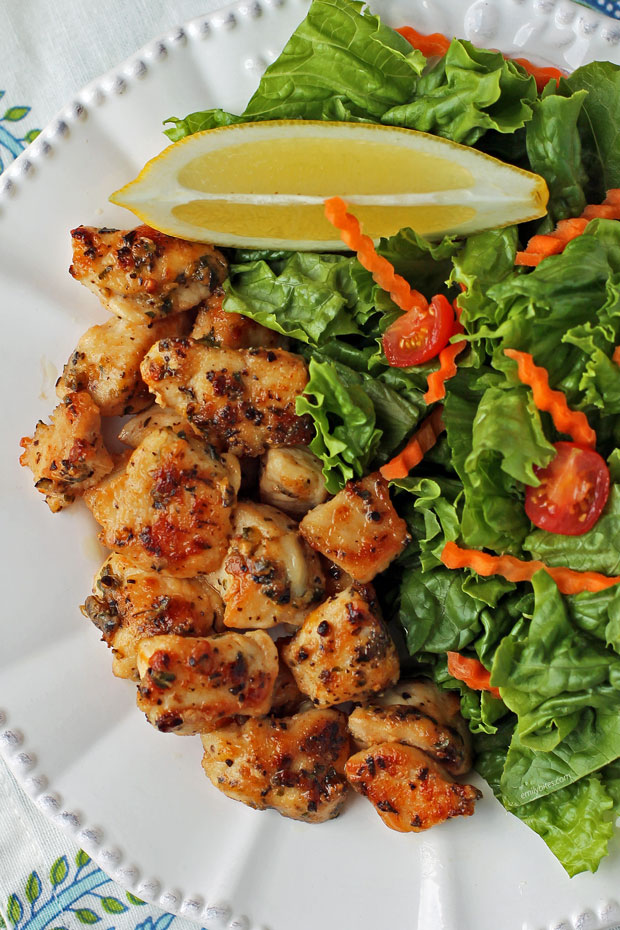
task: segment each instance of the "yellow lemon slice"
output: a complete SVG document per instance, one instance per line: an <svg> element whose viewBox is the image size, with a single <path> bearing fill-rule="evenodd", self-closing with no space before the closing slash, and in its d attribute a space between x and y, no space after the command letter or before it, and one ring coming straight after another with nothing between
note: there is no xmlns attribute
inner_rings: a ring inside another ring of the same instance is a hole
<svg viewBox="0 0 620 930"><path fill-rule="evenodd" d="M391 235L404 227L411 227L424 237L436 238L446 234L468 235L483 229L526 221L545 215L548 192L544 179L465 146L418 131L371 124L281 120L233 125L197 133L171 145L146 165L137 178L110 196L113 203L129 208L145 223L169 235L226 246L298 250L342 250L346 248L324 216L323 200L336 195L344 198L372 239Z"/></svg>

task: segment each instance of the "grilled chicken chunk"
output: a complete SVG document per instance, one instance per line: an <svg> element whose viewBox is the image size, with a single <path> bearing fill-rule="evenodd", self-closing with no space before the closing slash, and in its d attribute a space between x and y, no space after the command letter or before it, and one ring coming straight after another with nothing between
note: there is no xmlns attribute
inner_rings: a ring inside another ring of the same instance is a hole
<svg viewBox="0 0 620 930"><path fill-rule="evenodd" d="M169 428L182 438L194 437L195 435L189 423L173 410L152 404L145 410L123 423L118 437L121 442L132 448L137 448L149 432L158 429Z"/></svg>
<svg viewBox="0 0 620 930"><path fill-rule="evenodd" d="M134 323L115 317L100 325L94 326L85 332L66 365L55 389L60 399L75 391L87 391L99 408L101 414L105 416L125 415L148 407L152 402L152 398L141 377L139 365L152 344L165 336L185 335L189 322L184 314L178 314L166 319L151 323Z"/></svg>
<svg viewBox="0 0 620 930"><path fill-rule="evenodd" d="M105 446L101 434L101 420L99 410L87 392L69 393L50 415L51 425L38 421L33 437L22 437L20 444L24 450L20 458L20 464L31 469L35 480L35 488L45 496L46 502L52 512L57 512L70 504L87 489L95 485L114 468L114 463Z"/></svg>
<svg viewBox="0 0 620 930"><path fill-rule="evenodd" d="M73 263L69 269L72 276L98 296L106 308L116 315L133 322L147 322L195 307L208 297L227 277L227 264L222 254L212 246L170 237L147 226L140 226L131 230L120 230L79 226L71 231L73 246Z"/></svg>
<svg viewBox="0 0 620 930"><path fill-rule="evenodd" d="M82 611L102 633L102 638L113 651L113 672L117 677L139 680L136 656L139 642L145 638L165 634L199 637L208 635L223 614L223 605L220 597L203 577L184 579L141 569L124 560L120 555L112 554L106 561L95 578L92 595L87 598Z"/></svg>
<svg viewBox="0 0 620 930"><path fill-rule="evenodd" d="M161 731L185 735L207 733L234 715L263 716L271 707L274 685L278 671L278 654L272 639L261 630L244 634L229 633L197 638L169 635L156 636L142 640L138 645L137 662L140 681L137 699L138 708L144 711L150 723Z"/></svg>
<svg viewBox="0 0 620 930"><path fill-rule="evenodd" d="M200 441L193 438L182 439L170 429L159 429L148 433L143 441L131 454L125 467L109 479L87 493L85 501L103 528L100 539L104 546L121 553L138 567L187 578L214 570L221 562L226 551L231 530L231 517L240 478L239 464L234 456L219 457L206 452Z"/></svg>
<svg viewBox="0 0 620 930"><path fill-rule="evenodd" d="M404 743L422 749L453 774L463 774L471 768L471 755L469 738L466 743L461 734L451 727L442 724L421 712L417 707L404 704L393 704L386 706L372 704L355 708L348 720L349 728L356 742L363 747L387 741Z"/></svg>
<svg viewBox="0 0 620 930"><path fill-rule="evenodd" d="M324 595L324 583L319 558L299 535L297 524L283 513L269 506L242 501L236 508L233 519L234 531L227 554L219 570L209 576L209 580L221 594L225 604L224 624L234 628L268 628L284 622L299 627L304 618Z"/></svg>
<svg viewBox="0 0 620 930"><path fill-rule="evenodd" d="M433 721L441 728L445 727L452 734L451 745L454 750L454 763L436 756L443 765L455 774L463 774L472 767L471 734L467 723L461 715L459 697L456 691L442 690L429 679L419 678L399 681L397 685L373 699L373 704L390 709L394 706L413 708ZM451 756L452 750L447 748L447 755ZM384 741L380 739L373 739L372 742Z"/></svg>
<svg viewBox="0 0 620 930"><path fill-rule="evenodd" d="M279 508L287 513L299 518L327 499L328 495L322 471L321 461L314 454L304 447L271 448L262 457L259 485L260 498L263 502Z"/></svg>
<svg viewBox="0 0 620 930"><path fill-rule="evenodd" d="M199 310L191 335L194 340L202 342L207 345L233 349L248 348L253 346L272 347L282 346L285 340L281 335L238 313L223 310L224 290L218 289Z"/></svg>
<svg viewBox="0 0 620 930"><path fill-rule="evenodd" d="M349 758L345 768L347 777L353 788L372 802L383 821L390 828L400 832L420 832L455 816L473 814L475 801L482 797L480 790L471 785L454 782L448 773L420 749L399 743L384 742L365 749Z"/></svg>
<svg viewBox="0 0 620 930"><path fill-rule="evenodd" d="M348 482L343 490L330 500L314 508L301 520L300 531L309 544L350 574L356 580L363 583L371 581L377 574L385 570L393 559L400 554L409 540L406 523L397 514L390 500L387 482L376 472L362 479Z"/></svg>
<svg viewBox="0 0 620 930"><path fill-rule="evenodd" d="M337 711L312 709L288 718L267 718L231 724L201 737L204 748L203 768L207 776L216 787L230 797L257 809L273 808L284 816L309 822L322 822L335 817L340 813L348 788L343 773L348 751L348 739L345 716Z"/></svg>
<svg viewBox="0 0 620 930"><path fill-rule="evenodd" d="M399 663L395 647L380 615L378 604L371 590L354 585L321 605L306 617L302 627L281 651L282 658L290 667L301 691L309 696L317 706L329 706L348 701L358 701L395 683L399 675Z"/></svg>
<svg viewBox="0 0 620 930"><path fill-rule="evenodd" d="M295 399L304 391L308 378L306 364L302 358L282 350L252 349L238 350L208 347L190 340L165 339L153 346L142 363L142 376L160 404L174 409L188 420L198 433L215 431L235 454L258 456L270 446L304 444L311 440L312 430L309 418L296 416Z"/></svg>

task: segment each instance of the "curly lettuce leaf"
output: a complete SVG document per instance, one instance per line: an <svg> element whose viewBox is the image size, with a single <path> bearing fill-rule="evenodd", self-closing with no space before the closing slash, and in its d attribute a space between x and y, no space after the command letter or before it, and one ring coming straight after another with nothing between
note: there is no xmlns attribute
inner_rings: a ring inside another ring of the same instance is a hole
<svg viewBox="0 0 620 930"><path fill-rule="evenodd" d="M271 329L314 346L318 346L338 336L360 333L355 316L365 317L374 311L373 280L355 259L336 255L298 252L290 254L284 261L269 263L263 260L231 265L224 304L225 311L240 313Z"/></svg>
<svg viewBox="0 0 620 930"><path fill-rule="evenodd" d="M512 133L524 126L532 118L532 104L537 96L535 81L518 65L504 58L500 53L477 48L467 41L454 39L447 52L417 83L414 97L410 101L392 108L381 117L383 123L432 133L466 145L474 145L486 131L491 130L501 133Z"/></svg>
<svg viewBox="0 0 620 930"><path fill-rule="evenodd" d="M306 17L290 38L281 54L265 71L257 88L241 117L216 110L194 113L182 120L171 118L165 121L175 123L166 133L174 142L190 133L236 122L283 119L379 122L385 111L409 101L426 59L399 34L363 8L363 4L354 0L313 0Z"/></svg>
<svg viewBox="0 0 620 930"><path fill-rule="evenodd" d="M550 197L547 210L550 218L553 222L570 217L580 216L586 204L584 188L587 179L582 163L581 141L577 129L577 123L588 94L584 91L577 91L568 98L553 92L555 85L553 81L548 84L542 97L533 103L533 115L526 127L526 146L531 169L542 176L548 184Z"/></svg>
<svg viewBox="0 0 620 930"><path fill-rule="evenodd" d="M585 90L587 95L579 121L579 130L583 152L584 165L589 179L589 195L595 203L602 200L607 189L620 186L620 67L610 62L596 61L577 69L563 83L573 92Z"/></svg>

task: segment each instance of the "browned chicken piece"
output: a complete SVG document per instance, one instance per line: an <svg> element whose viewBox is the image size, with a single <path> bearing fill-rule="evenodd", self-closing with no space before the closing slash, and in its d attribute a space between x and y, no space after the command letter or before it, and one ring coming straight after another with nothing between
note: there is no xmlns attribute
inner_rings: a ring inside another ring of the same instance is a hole
<svg viewBox="0 0 620 930"><path fill-rule="evenodd" d="M303 518L300 525L300 531L309 544L349 573L356 580L363 583L371 581L377 574L385 570L394 558L400 554L409 540L406 523L397 514L390 500L387 482L376 472L362 479L348 482L343 490L330 500L316 507Z"/></svg>
<svg viewBox="0 0 620 930"><path fill-rule="evenodd" d="M99 539L106 547L120 553L138 567L187 578L212 571L219 566L227 549L231 528L231 519L240 478L239 463L233 455L222 457L207 452L200 441L190 437L182 439L170 429L152 430L131 454L125 466L112 477L87 493L84 499L103 529Z"/></svg>
<svg viewBox="0 0 620 930"><path fill-rule="evenodd" d="M454 729L439 722L423 713L417 707L404 704L392 704L388 706L372 704L355 708L349 718L349 728L356 742L363 747L387 741L405 743L423 750L430 756L441 764L454 775L463 774L471 768L471 752L469 739L465 742L461 734Z"/></svg>
<svg viewBox="0 0 620 930"><path fill-rule="evenodd" d="M98 296L106 308L116 315L135 322L145 322L194 308L209 296L227 277L227 264L222 254L212 246L171 237L144 225L131 230L121 230L80 226L72 230L73 262L69 270L72 276Z"/></svg>
<svg viewBox="0 0 620 930"><path fill-rule="evenodd" d="M352 756L346 764L346 774L349 782L354 789L370 800L386 825L397 832L420 832L453 817L461 815L468 816L474 814L474 803L483 796L475 786L455 782L447 772L420 749L399 743L384 742L365 749Z"/></svg>
<svg viewBox="0 0 620 930"><path fill-rule="evenodd" d="M373 703L389 709L394 705L411 707L437 723L440 727L444 727L456 735L453 744L458 758L463 750L459 769L452 767L442 760L442 764L456 774L463 774L472 767L471 735L467 721L463 718L460 708L460 699L456 691L443 690L426 677L399 681L397 685L373 699ZM371 742L383 741L375 739Z"/></svg>
<svg viewBox="0 0 620 930"><path fill-rule="evenodd" d="M255 349L237 350L208 347L192 340L165 339L153 346L142 363L142 376L160 405L170 407L189 420L198 433L215 431L236 455L259 456L270 446L307 444L312 437L312 427L308 416L298 417L295 412L295 399L303 393L308 379L306 364L302 358L280 349Z"/></svg>
<svg viewBox="0 0 620 930"><path fill-rule="evenodd" d="M23 437L19 443L24 450L20 458L20 464L31 469L35 480L35 488L45 496L45 500L52 512L57 512L70 504L87 489L95 485L114 468L114 463L104 444L101 433L101 418L98 408L87 392L76 392L68 395L54 410L50 416L51 425L38 421L33 437Z"/></svg>
<svg viewBox="0 0 620 930"><path fill-rule="evenodd" d="M381 618L378 604L371 589L355 585L329 599L307 616L301 628L281 652L282 658L290 667L301 691L310 697L317 706L329 706L349 701L358 701L395 683L399 676L399 662L395 646Z"/></svg>
<svg viewBox="0 0 620 930"><path fill-rule="evenodd" d="M215 624L223 616L223 605L220 597L202 576L190 579L177 578L152 571L145 571L131 564L117 554L111 554L94 579L93 594L87 598L82 611L102 633L102 638L113 651L113 672L117 677L139 680L136 656L139 642L145 638L165 634L197 637L206 636L212 632Z"/></svg>
<svg viewBox="0 0 620 930"><path fill-rule="evenodd" d="M306 696L301 693L289 668L282 662L280 662L278 674L275 682L270 713L279 716L290 715L296 713L304 702L308 703Z"/></svg>
<svg viewBox="0 0 620 930"><path fill-rule="evenodd" d="M259 720L249 720L242 724L233 723L201 737L204 748L203 768L210 781L227 796L260 810L272 808L284 816L309 822L323 822L337 816L341 811L347 791L347 784L343 774L348 752L348 739L345 716L338 711L312 709L288 718L269 717Z"/></svg>
<svg viewBox="0 0 620 930"><path fill-rule="evenodd" d="M147 433L155 429L170 428L181 438L196 438L196 433L186 419L170 408L163 408L153 403L145 410L124 422L118 436L119 440L130 447L135 448L143 441ZM217 435L214 433L209 435L203 434L199 437L208 452L212 448L219 452L223 450L223 444Z"/></svg>
<svg viewBox="0 0 620 930"><path fill-rule="evenodd" d="M299 536L297 523L280 511L268 506L245 501L238 504L233 519L233 534L227 554L220 568L209 576L209 580L221 594L225 604L224 622L226 626L244 629L272 627L282 622L300 627L304 618L324 596L324 583L318 555Z"/></svg>
<svg viewBox="0 0 620 930"><path fill-rule="evenodd" d="M259 489L261 501L274 506L299 519L310 510L327 499L328 495L325 485L321 461L305 447L271 448L262 456Z"/></svg>
<svg viewBox="0 0 620 930"><path fill-rule="evenodd" d="M260 716L268 713L271 706L275 680L278 673L278 652L270 636L261 630L243 634L231 632L207 637L194 638L168 634L144 639L138 644L137 661L140 682L136 704L146 715L150 723L161 731L187 735L207 733L235 715Z"/></svg>
<svg viewBox="0 0 620 930"><path fill-rule="evenodd" d="M166 336L179 336L187 333L189 325L186 314L178 314L167 319L149 323L134 323L115 317L86 331L79 341L56 385L56 391L60 399L75 391L88 391L103 416L126 415L143 409L152 403L152 397L140 375L140 364L147 351L153 343Z"/></svg>
<svg viewBox="0 0 620 930"><path fill-rule="evenodd" d="M281 335L244 316L223 309L224 291L220 287L205 303L199 310L191 335L194 340L202 342L209 346L235 349L255 346L268 347L282 346L285 340Z"/></svg>

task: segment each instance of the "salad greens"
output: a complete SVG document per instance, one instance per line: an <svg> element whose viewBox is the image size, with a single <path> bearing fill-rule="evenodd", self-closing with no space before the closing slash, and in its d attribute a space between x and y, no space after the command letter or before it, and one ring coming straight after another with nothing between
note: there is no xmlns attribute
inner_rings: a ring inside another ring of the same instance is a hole
<svg viewBox="0 0 620 930"><path fill-rule="evenodd" d="M522 584L444 567L439 558L446 541L580 570L620 574L620 369L611 357L620 340L620 222L602 219L590 222L585 233L533 270L514 267L515 253L537 229L512 227L430 245L409 229L381 242L378 251L427 298L439 292L459 299L468 347L459 357L457 375L448 382L444 411L446 433L409 477L392 483L395 505L409 525L412 541L384 581L386 614L404 630L410 670L460 693L462 710L472 730L477 767L501 802L542 837L570 874L599 866L620 810L620 587L564 597L544 570ZM430 132L476 147L543 175L550 189L549 216L537 228L544 233L556 220L580 214L588 199L601 200L607 188L620 186L620 67L604 62L591 63L538 93L533 77L501 55L454 39L445 57L431 62L354 0L314 0L307 16L267 72L242 115L210 110L168 120L170 139L233 122L280 118L372 121ZM323 463L328 489L334 494L350 479L377 467L399 450L426 414L426 376L436 362L410 369L389 368L381 347L382 333L400 312L352 255L232 251L224 306L285 335L309 363L310 381L297 411L311 415L317 431L311 447ZM547 414L540 414L503 349L530 351L572 407L583 410L597 433L599 451L608 459L613 485L605 511L594 527L582 536L558 536L533 527L523 510L524 487L538 483L535 469L550 463L558 436ZM446 654L449 649L481 660L502 697L471 689L448 673Z"/></svg>

